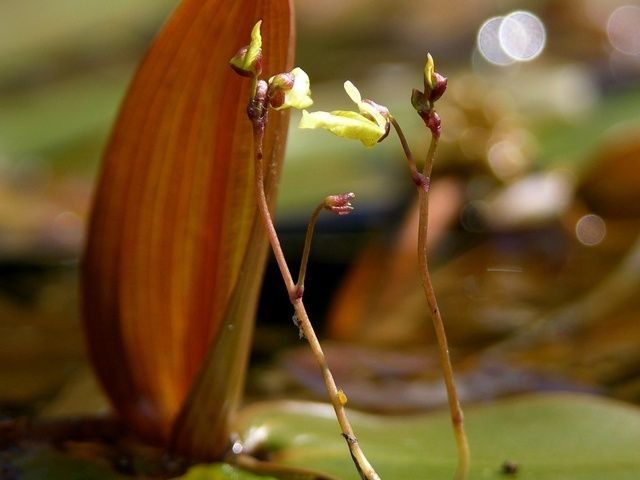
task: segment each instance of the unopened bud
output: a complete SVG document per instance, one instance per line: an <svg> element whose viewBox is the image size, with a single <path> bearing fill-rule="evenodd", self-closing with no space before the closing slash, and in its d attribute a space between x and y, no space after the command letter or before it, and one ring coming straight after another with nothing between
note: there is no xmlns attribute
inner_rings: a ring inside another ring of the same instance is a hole
<svg viewBox="0 0 640 480"><path fill-rule="evenodd" d="M431 103L425 94L417 89L412 89L411 101L412 105L416 111L420 114L422 112L426 112L432 109Z"/></svg>
<svg viewBox="0 0 640 480"><path fill-rule="evenodd" d="M284 72L286 73L281 73L274 76L269 79L269 85L271 89L291 90L293 88L295 80L295 75L291 72Z"/></svg>
<svg viewBox="0 0 640 480"><path fill-rule="evenodd" d="M427 54L427 60L423 71L424 91L423 95L432 103L438 100L445 92L447 85L447 78L435 71L435 64L433 58L430 54ZM432 108L432 105L425 109L424 102L422 100L424 110L428 110ZM414 103L414 108L418 109L415 104Z"/></svg>
<svg viewBox="0 0 640 480"><path fill-rule="evenodd" d="M270 95L269 105L276 110L284 106L286 96L285 95L285 91L281 90L275 90Z"/></svg>
<svg viewBox="0 0 640 480"><path fill-rule="evenodd" d="M434 86L430 93L429 99L432 103L440 99L446 90L448 81L447 78L435 71L434 76L434 83L433 81Z"/></svg>
<svg viewBox="0 0 640 480"><path fill-rule="evenodd" d="M324 201L324 208L333 212L341 216L349 214L355 208L351 205L350 201L355 198L355 194L351 192L346 193L335 195L327 196Z"/></svg>
<svg viewBox="0 0 640 480"><path fill-rule="evenodd" d="M258 21L254 26L251 33L251 41L249 45L242 47L230 61L230 65L233 70L241 76L257 78L262 71L262 42L260 30L261 21Z"/></svg>
<svg viewBox="0 0 640 480"><path fill-rule="evenodd" d="M433 58L430 53L428 53L423 73L424 79L425 91L430 91L434 89L433 75L435 71L435 64Z"/></svg>
<svg viewBox="0 0 640 480"><path fill-rule="evenodd" d="M277 110L287 108L292 108L303 109L312 105L313 101L311 97L310 82L308 75L301 68L297 67L290 72L280 73L270 78L268 82L269 87L268 94L270 106Z"/></svg>

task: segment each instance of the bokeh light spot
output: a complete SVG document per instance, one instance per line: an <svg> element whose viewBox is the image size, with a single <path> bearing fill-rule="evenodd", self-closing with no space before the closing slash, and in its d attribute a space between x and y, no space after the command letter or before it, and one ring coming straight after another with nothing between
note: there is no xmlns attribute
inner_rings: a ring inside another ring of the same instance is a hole
<svg viewBox="0 0 640 480"><path fill-rule="evenodd" d="M517 11L505 16L499 27L498 35L499 43L506 55L517 61L529 61L537 57L542 51L545 45L546 39L546 33L545 28L542 22L537 16L525 11Z"/></svg>
<svg viewBox="0 0 640 480"><path fill-rule="evenodd" d="M495 174L501 179L506 180L522 173L528 165L527 160L523 154L522 150L512 141L508 140L502 140L492 145L487 153L487 158L489 165Z"/></svg>
<svg viewBox="0 0 640 480"><path fill-rule="evenodd" d="M500 43L499 36L499 31L504 17L494 17L487 20L479 29L477 37L477 43L478 49L484 58L491 63L502 66L512 64L515 60L505 53Z"/></svg>
<svg viewBox="0 0 640 480"><path fill-rule="evenodd" d="M579 219L575 228L577 239L583 244L587 246L595 246L602 242L606 235L606 223L600 216L593 214L587 214Z"/></svg>
<svg viewBox="0 0 640 480"><path fill-rule="evenodd" d="M610 16L607 23L607 34L610 42L613 47L620 52L629 55L636 55L640 54L640 7L632 5L624 5L614 10Z"/></svg>
<svg viewBox="0 0 640 480"><path fill-rule="evenodd" d="M532 13L524 11L515 11L503 17L492 17L482 24L477 34L477 48L484 58L489 62L495 65L504 66L519 62L524 62L532 60L538 56L544 48L546 41L546 31L544 25L540 19Z"/></svg>

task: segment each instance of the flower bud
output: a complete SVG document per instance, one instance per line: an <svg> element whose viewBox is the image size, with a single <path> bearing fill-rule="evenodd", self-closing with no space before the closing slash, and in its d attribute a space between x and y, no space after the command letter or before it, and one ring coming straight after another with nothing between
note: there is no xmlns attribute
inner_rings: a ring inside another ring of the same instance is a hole
<svg viewBox="0 0 640 480"><path fill-rule="evenodd" d="M242 47L230 61L230 65L233 70L241 76L257 78L262 71L262 42L260 30L261 20L254 25L251 34L251 41L249 45Z"/></svg>
<svg viewBox="0 0 640 480"><path fill-rule="evenodd" d="M447 78L437 72L435 72L433 76L434 80L434 86L430 93L429 100L432 102L434 102L441 98L445 91L446 91L448 80Z"/></svg>
<svg viewBox="0 0 640 480"><path fill-rule="evenodd" d="M435 64L433 58L429 52L427 58L423 72L424 80L425 92L430 92L434 87L433 75L435 71Z"/></svg>
<svg viewBox="0 0 640 480"><path fill-rule="evenodd" d="M269 88L274 89L290 90L294 87L295 77L292 72L287 72L285 73L280 73L272 77L269 81Z"/></svg>
<svg viewBox="0 0 640 480"><path fill-rule="evenodd" d="M355 198L355 194L351 192L346 193L335 195L327 196L324 201L324 208L337 214L341 216L349 214L355 208L351 205L350 201Z"/></svg>
<svg viewBox="0 0 640 480"><path fill-rule="evenodd" d="M268 82L269 86L269 105L276 110L287 108L292 108L303 109L312 105L313 101L311 97L310 82L308 75L301 68L297 67L290 72L280 73L270 78Z"/></svg>
<svg viewBox="0 0 640 480"><path fill-rule="evenodd" d="M426 112L432 109L431 103L425 94L417 89L413 89L411 97L411 103L415 110L420 114L420 112Z"/></svg>

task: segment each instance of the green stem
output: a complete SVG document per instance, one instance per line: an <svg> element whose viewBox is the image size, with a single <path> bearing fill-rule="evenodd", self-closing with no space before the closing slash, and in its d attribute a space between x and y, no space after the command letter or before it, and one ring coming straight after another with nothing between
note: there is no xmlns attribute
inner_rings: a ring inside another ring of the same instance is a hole
<svg viewBox="0 0 640 480"><path fill-rule="evenodd" d="M399 124L395 118L391 115L390 120L397 134L404 152L406 158L412 175L412 179L415 184L419 186L422 182L422 175L418 170L414 158L407 141L405 136Z"/></svg>

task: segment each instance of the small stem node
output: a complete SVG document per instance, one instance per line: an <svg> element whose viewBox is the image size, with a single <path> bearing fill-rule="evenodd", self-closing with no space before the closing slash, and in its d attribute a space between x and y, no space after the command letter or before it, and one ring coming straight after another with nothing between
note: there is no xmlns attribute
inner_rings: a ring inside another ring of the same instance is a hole
<svg viewBox="0 0 640 480"><path fill-rule="evenodd" d="M430 187L430 178L417 171L412 172L412 180L415 185L426 192L428 192Z"/></svg>
<svg viewBox="0 0 640 480"><path fill-rule="evenodd" d="M292 304L299 300L303 298L304 291L304 287L302 285L296 284L296 285L292 292L290 292L289 297L290 295L290 300Z"/></svg>

